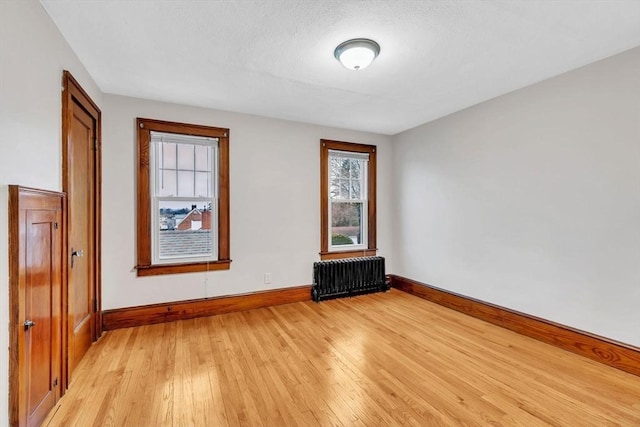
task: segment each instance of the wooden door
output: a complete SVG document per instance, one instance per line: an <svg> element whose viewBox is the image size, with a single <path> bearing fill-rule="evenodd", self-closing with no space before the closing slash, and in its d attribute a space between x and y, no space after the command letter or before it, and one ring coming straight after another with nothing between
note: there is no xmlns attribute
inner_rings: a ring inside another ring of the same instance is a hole
<svg viewBox="0 0 640 427"><path fill-rule="evenodd" d="M67 260L67 384L71 382L74 369L101 332L99 309L99 157L98 145L100 112L69 74L65 72L65 92L63 96L63 137L66 143L63 153L63 184L68 200L67 225L68 223Z"/></svg>
<svg viewBox="0 0 640 427"><path fill-rule="evenodd" d="M62 348L62 307L63 247L62 223L64 194L10 186L10 342L10 425L25 426L38 426L61 396Z"/></svg>
<svg viewBox="0 0 640 427"><path fill-rule="evenodd" d="M93 207L95 202L94 187L95 164L93 157L93 148L95 136L95 121L81 106L74 102L72 106L72 117L69 140L69 171L70 179L68 191L69 205L68 219L69 223L69 265L68 274L69 292L68 296L69 318L69 374L71 375L77 364L90 346L95 335L94 308L93 310L95 276L94 259L94 242L93 237L95 230Z"/></svg>

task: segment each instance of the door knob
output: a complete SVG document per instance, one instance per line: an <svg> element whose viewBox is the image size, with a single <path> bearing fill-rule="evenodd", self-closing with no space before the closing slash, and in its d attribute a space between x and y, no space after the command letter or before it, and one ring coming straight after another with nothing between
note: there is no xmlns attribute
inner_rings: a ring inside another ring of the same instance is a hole
<svg viewBox="0 0 640 427"><path fill-rule="evenodd" d="M24 327L25 331L30 329L31 327L35 326L35 322L31 320L26 320L24 323Z"/></svg>
<svg viewBox="0 0 640 427"><path fill-rule="evenodd" d="M74 265L74 261L75 257L83 257L84 253L84 251L82 250L73 250L73 248L72 247L71 256L71 267L72 269Z"/></svg>
<svg viewBox="0 0 640 427"><path fill-rule="evenodd" d="M79 257L83 257L84 253L84 251L82 250L72 250L72 254L71 252L72 257L74 256Z"/></svg>

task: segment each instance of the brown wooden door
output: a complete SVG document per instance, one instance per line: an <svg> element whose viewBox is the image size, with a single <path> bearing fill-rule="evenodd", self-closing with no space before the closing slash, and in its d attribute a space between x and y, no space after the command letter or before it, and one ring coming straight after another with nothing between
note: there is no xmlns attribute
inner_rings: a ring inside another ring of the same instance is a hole
<svg viewBox="0 0 640 427"><path fill-rule="evenodd" d="M63 393L62 373L63 369L63 303L64 261L63 216L64 194L10 185L9 190L9 330L9 420L11 426L38 426Z"/></svg>
<svg viewBox="0 0 640 427"><path fill-rule="evenodd" d="M61 211L45 210L26 211L26 237L25 254L26 258L25 279L25 309L24 336L26 391L26 413L28 426L39 426L41 422L55 404L60 395L59 381L61 369L61 240Z"/></svg>
<svg viewBox="0 0 640 427"><path fill-rule="evenodd" d="M96 337L95 308L96 271L95 264L95 160L94 145L96 137L96 123L94 118L89 114L74 100L72 107L72 114L69 130L68 164L69 184L67 189L69 202L68 217L69 236L68 245L69 252L68 285L68 313L69 341L68 366L69 380L71 380L73 371Z"/></svg>
<svg viewBox="0 0 640 427"><path fill-rule="evenodd" d="M100 238L101 174L100 137L101 129L101 111L68 71L63 72L62 114L63 159L63 190L67 193L67 197L66 286L63 290L63 302L67 308L63 327L66 331L63 341L63 376L66 387L71 381L73 371L93 341L97 340L102 331L100 265Z"/></svg>

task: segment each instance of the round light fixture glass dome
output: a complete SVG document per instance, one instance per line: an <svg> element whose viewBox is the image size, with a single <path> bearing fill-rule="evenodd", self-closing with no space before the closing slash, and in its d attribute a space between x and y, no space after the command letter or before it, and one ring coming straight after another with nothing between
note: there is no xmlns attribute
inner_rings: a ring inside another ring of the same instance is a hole
<svg viewBox="0 0 640 427"><path fill-rule="evenodd" d="M334 52L335 58L343 64L348 69L357 71L365 68L371 64L373 60L377 57L380 51L380 46L374 40L360 38L345 41L337 46Z"/></svg>

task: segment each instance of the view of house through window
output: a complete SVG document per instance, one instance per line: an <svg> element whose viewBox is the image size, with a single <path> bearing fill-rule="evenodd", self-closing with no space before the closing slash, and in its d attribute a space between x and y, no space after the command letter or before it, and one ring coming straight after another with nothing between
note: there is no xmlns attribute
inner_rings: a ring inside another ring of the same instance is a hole
<svg viewBox="0 0 640 427"><path fill-rule="evenodd" d="M151 141L153 148L153 201L157 218L154 222L153 251L154 261L159 262L183 261L188 259L216 260L215 234L211 231L216 229L216 219L212 212L216 212L217 189L216 180L217 138L211 138L151 132Z"/></svg>
<svg viewBox="0 0 640 427"><path fill-rule="evenodd" d="M137 183L138 188L137 223L137 272L139 276L230 269L229 232L229 129L198 125L138 118L138 160Z"/></svg>

